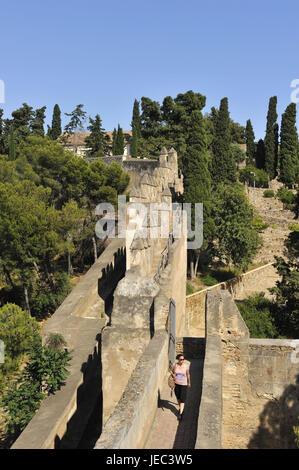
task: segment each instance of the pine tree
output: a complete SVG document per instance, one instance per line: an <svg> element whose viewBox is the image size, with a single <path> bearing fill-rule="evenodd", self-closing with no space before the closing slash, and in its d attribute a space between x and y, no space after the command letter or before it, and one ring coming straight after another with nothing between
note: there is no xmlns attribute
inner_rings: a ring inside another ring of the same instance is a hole
<svg viewBox="0 0 299 470"><path fill-rule="evenodd" d="M286 185L290 187L296 183L296 178L298 174L298 137L296 125L296 103L291 103L286 109L282 116L281 127L280 164L280 180Z"/></svg>
<svg viewBox="0 0 299 470"><path fill-rule="evenodd" d="M258 141L257 148L255 157L256 163L256 168L264 170L265 168L265 148L263 139L261 139Z"/></svg>
<svg viewBox="0 0 299 470"><path fill-rule="evenodd" d="M215 125L215 137L213 143L212 175L214 184L226 183L236 182L236 167L233 158L231 147L230 118L229 119L228 98L222 98Z"/></svg>
<svg viewBox="0 0 299 470"><path fill-rule="evenodd" d="M44 132L44 128L45 114L46 106L42 106L44 107L37 109L34 113L34 117L32 120L31 124L31 128L32 134L38 136L42 136L42 138L45 134Z"/></svg>
<svg viewBox="0 0 299 470"><path fill-rule="evenodd" d="M95 115L95 119L89 118L90 124L87 128L91 133L85 140L86 145L90 148L89 155L95 157L100 157L104 156L107 149L104 129L102 127L102 121L99 114Z"/></svg>
<svg viewBox="0 0 299 470"><path fill-rule="evenodd" d="M0 155L5 153L5 124L3 118L4 111L0 107Z"/></svg>
<svg viewBox="0 0 299 470"><path fill-rule="evenodd" d="M270 180L274 179L276 175L277 153L277 126L276 128L277 113L276 109L277 103L277 97L275 96L270 98L269 103L267 118L266 134L264 142L265 148L265 169L269 176Z"/></svg>
<svg viewBox="0 0 299 470"><path fill-rule="evenodd" d="M250 120L247 120L246 127L246 148L247 164L252 165L254 164L255 152L256 151L255 147L255 143L254 141L255 137L252 125Z"/></svg>
<svg viewBox="0 0 299 470"><path fill-rule="evenodd" d="M13 127L11 126L10 130L9 141L9 149L8 156L10 161L12 161L16 159L16 144L15 140Z"/></svg>
<svg viewBox="0 0 299 470"><path fill-rule="evenodd" d="M132 148L131 153L133 157L137 157L138 153L138 142L141 136L141 121L139 107L139 103L135 98L133 109L132 124L131 122L132 130L132 140L131 144Z"/></svg>
<svg viewBox="0 0 299 470"><path fill-rule="evenodd" d="M50 137L54 140L55 140L60 136L62 132L61 121L61 112L58 104L55 104L53 111L52 122L52 124L50 133Z"/></svg>

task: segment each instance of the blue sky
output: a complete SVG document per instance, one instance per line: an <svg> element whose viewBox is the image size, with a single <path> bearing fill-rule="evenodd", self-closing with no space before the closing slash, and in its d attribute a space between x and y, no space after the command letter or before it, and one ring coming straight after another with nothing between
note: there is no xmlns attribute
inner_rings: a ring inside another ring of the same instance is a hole
<svg viewBox="0 0 299 470"><path fill-rule="evenodd" d="M0 13L0 42L1 46L0 79L5 82L5 102L2 106L7 116L25 101L35 108L47 105L47 124L51 121L54 103L58 103L63 113L70 112L80 102L90 116L100 113L105 129L110 130L119 124L129 130L134 99L146 96L161 102L166 95L174 96L191 89L207 96L206 112L213 106L218 107L221 98L228 96L231 117L244 126L250 117L257 138L263 138L269 97L277 94L279 117L290 102L290 82L299 77L299 0L253 0L246 2L231 0L204 1L200 0L121 0L106 2L99 0L52 0L51 2L36 0L2 2Z"/></svg>

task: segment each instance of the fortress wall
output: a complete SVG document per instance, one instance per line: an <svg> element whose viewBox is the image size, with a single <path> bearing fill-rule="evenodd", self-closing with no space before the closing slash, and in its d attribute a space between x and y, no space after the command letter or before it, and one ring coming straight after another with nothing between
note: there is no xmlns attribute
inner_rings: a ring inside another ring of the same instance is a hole
<svg viewBox="0 0 299 470"><path fill-rule="evenodd" d="M283 394L285 389L292 383L296 383L297 377L299 373L299 340L261 339L250 339L249 344L249 378L253 393L261 397L278 399ZM294 409L296 416L299 415L299 403L296 410Z"/></svg>
<svg viewBox="0 0 299 470"><path fill-rule="evenodd" d="M266 297L271 297L267 289L274 286L279 277L272 263L266 265L247 272L233 279L211 286L186 297L186 330L189 331L190 336L204 336L205 326L205 310L206 294L211 291L216 290L220 290L227 289L232 295L233 299L242 300L248 296L258 292L265 292Z"/></svg>
<svg viewBox="0 0 299 470"><path fill-rule="evenodd" d="M117 269L124 266L125 252L119 253L124 247L124 241L116 238L109 245L52 316L43 327L42 334L44 339L50 332L63 334L67 342L68 348L72 350L72 358L69 369L70 373L64 386L58 391L44 400L41 407L13 445L12 449L48 449L65 445L74 449L83 434L89 418L95 406L101 399L101 360L99 348L99 343L101 331L107 320L100 317L105 307L105 301L98 296L98 280L102 278L103 272L113 272L113 266L120 277L123 268ZM106 283L102 290L102 294L104 298L111 295L113 284ZM75 432L69 432L75 426Z"/></svg>
<svg viewBox="0 0 299 470"><path fill-rule="evenodd" d="M168 369L168 333L164 330L158 330L140 358L116 407L113 413L108 420L99 439L95 445L95 449L138 449L143 448L152 425L157 407L158 396Z"/></svg>
<svg viewBox="0 0 299 470"><path fill-rule="evenodd" d="M298 423L299 407L298 403L299 391L299 340L251 339L247 328L229 292L224 290L213 290L206 293L206 344L201 405L199 415L196 448L295 448L293 428Z"/></svg>
<svg viewBox="0 0 299 470"><path fill-rule="evenodd" d="M170 297L176 302L176 336L180 337L185 335L185 323L186 301L186 295L185 286L187 271L187 260L186 239L182 237L175 242L173 246L173 250L170 255L171 274L169 277Z"/></svg>

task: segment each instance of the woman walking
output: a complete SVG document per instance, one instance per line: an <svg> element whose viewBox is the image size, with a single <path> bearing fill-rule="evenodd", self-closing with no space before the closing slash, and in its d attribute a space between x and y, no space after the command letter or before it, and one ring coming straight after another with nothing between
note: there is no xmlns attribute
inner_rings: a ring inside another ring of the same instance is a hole
<svg viewBox="0 0 299 470"><path fill-rule="evenodd" d="M187 393L187 388L191 388L191 382L190 378L189 365L185 363L184 354L180 354L176 356L178 362L173 364L171 369L171 373L175 380L175 389L174 389L176 397L178 401L179 409L178 420L181 420L183 415L184 409Z"/></svg>

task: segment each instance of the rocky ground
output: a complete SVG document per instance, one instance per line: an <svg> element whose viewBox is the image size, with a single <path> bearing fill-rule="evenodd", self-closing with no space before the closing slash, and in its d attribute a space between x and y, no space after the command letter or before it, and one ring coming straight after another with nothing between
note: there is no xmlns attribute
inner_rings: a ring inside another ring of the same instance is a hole
<svg viewBox="0 0 299 470"><path fill-rule="evenodd" d="M254 259L254 263L267 262L271 262L275 261L274 256L283 256L284 250L284 242L290 232L289 228L290 224L295 223L294 217L294 213L289 210L285 209L283 204L278 198L265 198L264 195L265 188L255 188L249 187L247 191L250 203L254 206L256 215L262 217L265 223L269 225L261 234L263 239L264 245L259 251ZM273 187L272 189L276 192L282 184L275 181L271 183Z"/></svg>

